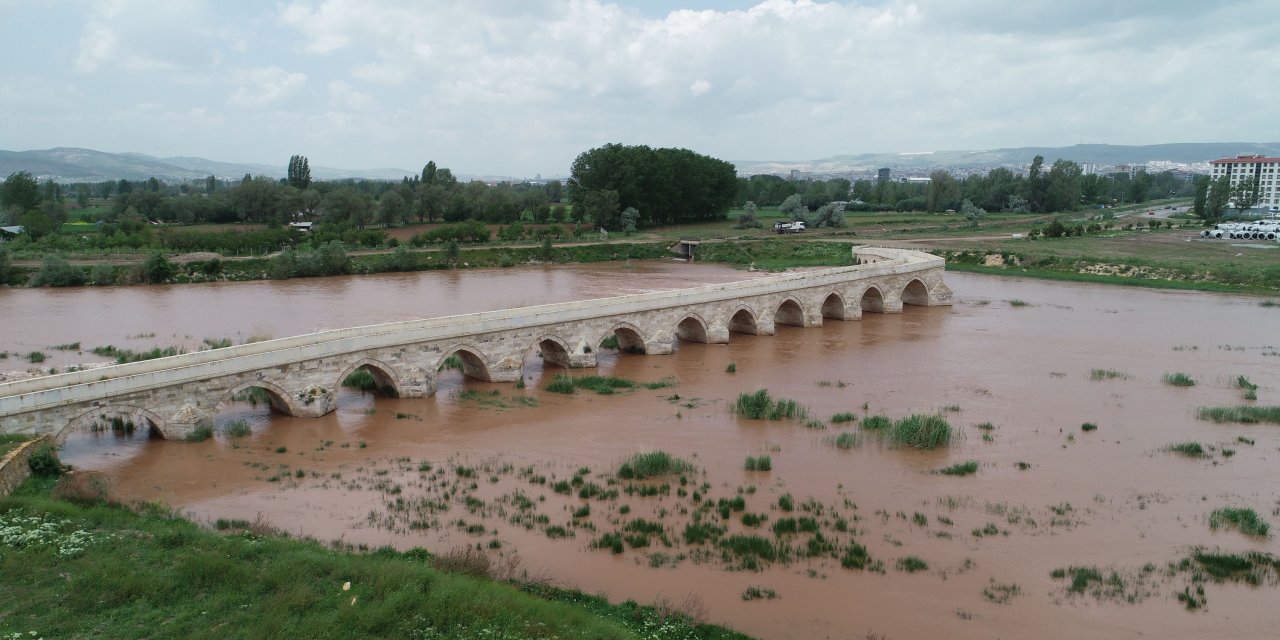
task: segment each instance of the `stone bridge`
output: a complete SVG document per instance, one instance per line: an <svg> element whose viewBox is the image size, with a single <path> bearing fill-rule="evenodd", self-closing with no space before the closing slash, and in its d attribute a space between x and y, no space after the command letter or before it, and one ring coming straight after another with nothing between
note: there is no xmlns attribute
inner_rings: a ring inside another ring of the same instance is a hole
<svg viewBox="0 0 1280 640"><path fill-rule="evenodd" d="M521 380L526 357L536 345L546 363L569 368L594 367L601 342L615 335L620 349L652 355L672 353L676 340L727 344L732 333L772 335L777 324L816 328L827 319L854 320L865 312L896 313L905 305L949 305L952 293L943 281L944 260L918 251L856 247L857 266L774 275L750 280L685 289L341 329L0 384L0 433L49 434L60 439L75 429L94 428L100 418L126 415L149 422L153 432L168 438L182 438L201 426L210 426L220 407L248 388L264 390L276 410L292 416L319 417L334 410L340 383L356 370L367 370L385 393L419 398L435 392L437 375L451 355L459 358L465 376L498 383Z"/></svg>

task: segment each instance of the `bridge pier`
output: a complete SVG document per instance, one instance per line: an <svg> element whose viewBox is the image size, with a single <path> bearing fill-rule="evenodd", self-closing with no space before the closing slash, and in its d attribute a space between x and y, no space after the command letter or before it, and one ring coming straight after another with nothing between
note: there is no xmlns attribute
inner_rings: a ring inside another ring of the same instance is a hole
<svg viewBox="0 0 1280 640"><path fill-rule="evenodd" d="M185 404L163 425L152 425L159 430L165 439L186 439L198 429L206 427L211 429L213 425L213 417L205 412L201 411L191 404Z"/></svg>
<svg viewBox="0 0 1280 640"><path fill-rule="evenodd" d="M296 393L294 397L290 399L290 407L288 412L295 417L320 417L328 414L336 409L337 402L335 390L317 385L309 385Z"/></svg>
<svg viewBox="0 0 1280 640"><path fill-rule="evenodd" d="M706 329L707 344L728 344L730 337L729 327L721 325L722 326L711 326Z"/></svg>

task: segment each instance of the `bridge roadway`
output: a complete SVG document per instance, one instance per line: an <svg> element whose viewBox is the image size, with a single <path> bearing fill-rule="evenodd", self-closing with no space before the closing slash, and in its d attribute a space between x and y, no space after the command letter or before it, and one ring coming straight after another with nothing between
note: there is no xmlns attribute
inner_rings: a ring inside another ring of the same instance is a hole
<svg viewBox="0 0 1280 640"><path fill-rule="evenodd" d="M950 305L951 292L943 281L944 261L936 256L909 250L855 247L857 266L781 274L744 281L668 291L340 329L0 384L0 433L51 434L60 439L76 429L96 428L110 416L125 416L149 422L154 434L179 439L212 422L220 407L253 386L266 392L274 409L291 416L318 417L333 411L340 382L356 370L366 369L386 393L419 398L434 393L437 374L449 356L458 355L465 375L488 381L516 382L523 375L524 359L536 344L546 363L569 368L596 367L595 351L609 335L616 335L621 349L653 355L672 353L676 339L726 344L732 332L772 336L777 324L817 327L826 319L854 320L866 312L897 313L904 305Z"/></svg>

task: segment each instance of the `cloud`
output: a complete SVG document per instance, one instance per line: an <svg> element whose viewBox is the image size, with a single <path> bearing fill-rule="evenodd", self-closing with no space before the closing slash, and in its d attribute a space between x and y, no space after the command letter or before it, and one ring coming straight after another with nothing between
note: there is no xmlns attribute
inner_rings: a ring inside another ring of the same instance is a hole
<svg viewBox="0 0 1280 640"><path fill-rule="evenodd" d="M307 77L304 73L289 72L277 66L270 66L238 71L233 74L232 79L237 86L228 99L229 104L240 107L259 107L273 104L291 95L306 82Z"/></svg>
<svg viewBox="0 0 1280 640"><path fill-rule="evenodd" d="M711 84L705 79L700 78L692 83L689 88L690 94L694 96L700 96L711 90Z"/></svg>
<svg viewBox="0 0 1280 640"><path fill-rule="evenodd" d="M101 0L91 3L80 37L74 63L77 72L88 73L105 68L136 72L172 72L210 67L218 57L216 52L225 43L234 44L239 36L234 28L214 28L218 18L203 1L148 2L144 0Z"/></svg>

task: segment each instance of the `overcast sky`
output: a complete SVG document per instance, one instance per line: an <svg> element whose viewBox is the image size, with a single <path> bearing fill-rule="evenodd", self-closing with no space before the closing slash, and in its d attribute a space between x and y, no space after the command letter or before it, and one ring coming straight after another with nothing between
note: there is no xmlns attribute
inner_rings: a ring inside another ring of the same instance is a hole
<svg viewBox="0 0 1280 640"><path fill-rule="evenodd" d="M935 0L867 2L688 0L478 0L443 2L412 0L244 1L0 0L0 149L21 150L64 146L284 165L291 154L306 154L314 167L419 169L429 159L460 173L523 176L565 174L578 152L609 142L683 147L728 160L807 160L847 153L995 148L1008 146L1231 141L1271 142L1280 139L1280 0L1190 0Z"/></svg>

